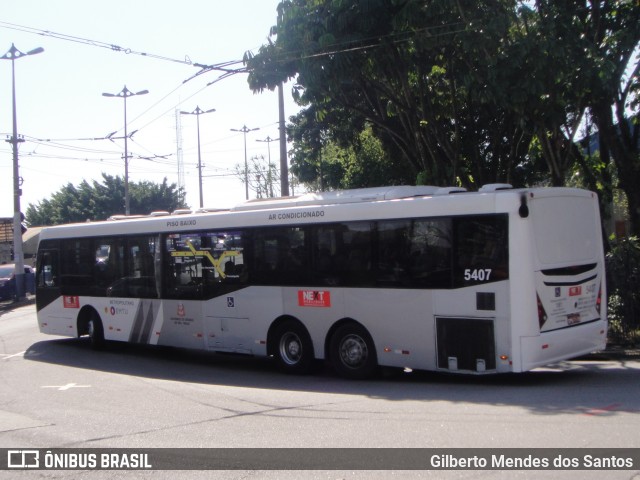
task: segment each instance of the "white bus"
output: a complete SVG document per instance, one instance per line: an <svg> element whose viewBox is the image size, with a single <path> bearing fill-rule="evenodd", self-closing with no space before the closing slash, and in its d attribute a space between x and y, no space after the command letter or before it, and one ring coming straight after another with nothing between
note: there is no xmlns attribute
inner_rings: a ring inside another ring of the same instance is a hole
<svg viewBox="0 0 640 480"><path fill-rule="evenodd" d="M379 366L478 374L524 371L605 348L607 330L604 261L597 197L593 192L566 188L513 189L498 183L470 193L459 188L395 187L349 190L262 201L251 201L229 210L153 214L148 217L50 227L42 230L37 261L37 305L39 328L42 333L75 337L88 335L96 348L108 340L274 357L282 371L306 374L319 359L328 362L342 377L369 378Z"/></svg>

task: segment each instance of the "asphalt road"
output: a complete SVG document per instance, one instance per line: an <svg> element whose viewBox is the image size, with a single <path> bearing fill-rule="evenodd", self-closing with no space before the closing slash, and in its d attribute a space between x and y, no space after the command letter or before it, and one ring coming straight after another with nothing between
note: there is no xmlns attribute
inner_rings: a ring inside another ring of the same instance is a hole
<svg viewBox="0 0 640 480"><path fill-rule="evenodd" d="M37 329L34 305L0 311L0 448L227 448L231 447L404 448L640 448L640 361L630 359L573 361L519 375L464 377L422 372L405 373L368 381L346 381L325 369L312 376L289 376L278 373L271 361L177 350L110 343L105 351L92 351L86 341L41 335ZM483 471L479 470L427 471L263 471L241 470L178 473L180 478L276 479L285 477L334 479L371 478L441 478L482 479L542 478L547 479L640 479L639 470L594 471ZM176 478L176 472L58 471L0 472L0 478Z"/></svg>

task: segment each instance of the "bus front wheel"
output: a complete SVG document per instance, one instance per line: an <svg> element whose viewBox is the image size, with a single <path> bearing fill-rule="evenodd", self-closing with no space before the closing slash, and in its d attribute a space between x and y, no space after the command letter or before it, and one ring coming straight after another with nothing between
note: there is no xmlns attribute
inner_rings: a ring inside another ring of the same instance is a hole
<svg viewBox="0 0 640 480"><path fill-rule="evenodd" d="M330 347L330 354L331 362L336 371L340 376L353 379L362 379L371 378L375 373L377 369L377 361L374 343L368 331L361 325L354 323L348 323L338 328L331 338Z"/></svg>
<svg viewBox="0 0 640 480"><path fill-rule="evenodd" d="M310 373L313 366L314 358L313 345L308 333L302 324L292 320L288 320L278 326L275 332L275 357L280 370L286 373L303 374Z"/></svg>
<svg viewBox="0 0 640 480"><path fill-rule="evenodd" d="M87 331L92 349L99 349L103 348L105 343L103 326L101 320L99 316L96 312L92 312L88 320L87 325Z"/></svg>

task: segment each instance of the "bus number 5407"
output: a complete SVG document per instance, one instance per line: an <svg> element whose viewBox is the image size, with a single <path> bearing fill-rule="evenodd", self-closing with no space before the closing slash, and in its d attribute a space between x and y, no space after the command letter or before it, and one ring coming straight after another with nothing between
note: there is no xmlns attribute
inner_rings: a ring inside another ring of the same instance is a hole
<svg viewBox="0 0 640 480"><path fill-rule="evenodd" d="M489 281L493 269L465 269L464 274L464 281Z"/></svg>

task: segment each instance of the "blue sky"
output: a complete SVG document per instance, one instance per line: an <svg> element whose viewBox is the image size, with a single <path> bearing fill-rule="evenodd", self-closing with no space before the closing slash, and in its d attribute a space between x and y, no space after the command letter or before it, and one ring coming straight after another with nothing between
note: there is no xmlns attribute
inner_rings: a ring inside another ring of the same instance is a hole
<svg viewBox="0 0 640 480"><path fill-rule="evenodd" d="M23 179L22 210L49 197L69 182L77 186L82 180L100 180L102 173L124 176L123 140L79 140L104 137L113 132L123 135L123 100L101 96L103 92L118 93L125 84L130 91L148 90L149 94L127 100L128 132L137 131L128 143L130 154L130 181L178 182L176 110L213 109L217 111L200 116L204 201L204 206L227 207L245 200L244 186L237 177L230 175L236 164L244 164L244 135L229 130L246 127L261 129L247 135L248 156L268 156L267 144L256 140L278 137L277 92L252 93L248 88L246 74L239 74L207 86L220 75L214 71L182 83L200 70L183 62L188 58L194 63L214 64L241 59L246 50L254 51L267 42L270 27L275 23L278 0L238 0L231 2L217 0L88 2L84 0L22 0L5 4L0 15L0 56L7 52L13 42L23 53L41 46L45 52L16 60L16 74L18 133L26 138L20 146L20 172ZM195 116L184 116L180 118L187 201L192 207L198 207L197 136ZM3 141L0 145L0 217L12 216L12 160L10 144ZM5 140L12 130L11 101L11 62L0 61L0 132ZM287 117L296 113L289 83L285 88L285 113ZM279 163L278 143L271 143L271 159ZM79 42L56 38L53 33L84 40ZM122 51L100 47L104 44L122 47ZM101 42L90 46L85 40Z"/></svg>

